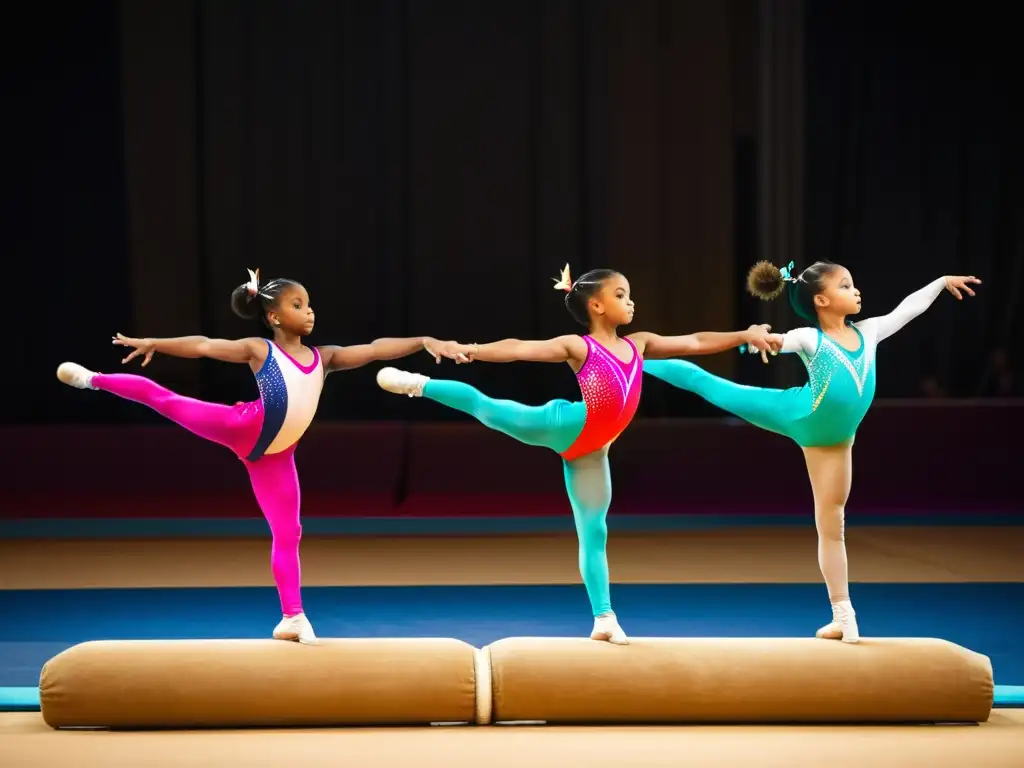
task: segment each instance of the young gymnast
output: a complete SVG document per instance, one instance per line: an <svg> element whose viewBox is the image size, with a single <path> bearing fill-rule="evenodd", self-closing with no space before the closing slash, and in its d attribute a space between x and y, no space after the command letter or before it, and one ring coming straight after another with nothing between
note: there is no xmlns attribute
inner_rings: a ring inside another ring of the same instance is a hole
<svg viewBox="0 0 1024 768"><path fill-rule="evenodd" d="M891 313L853 323L850 318L861 311L861 296L849 271L836 263L816 262L792 278L793 264L781 269L762 261L751 269L746 283L750 294L769 301L786 292L795 312L814 326L798 328L783 335L782 353L798 353L807 370L809 381L803 386L783 390L742 386L714 375L687 361L656 361L649 364L645 372L677 387L697 394L709 402L757 426L791 438L802 448L814 496L819 566L830 596L833 620L816 632L817 637L856 643L859 639L858 625L850 597L844 529L845 507L852 483L852 449L857 429L872 402L875 390L875 347L925 311L944 289L962 300L962 292L975 296L969 285L982 282L973 276L944 276L905 298Z"/></svg>
<svg viewBox="0 0 1024 768"><path fill-rule="evenodd" d="M260 399L231 406L183 397L140 375L95 373L75 363L65 362L56 371L60 381L76 388L101 390L147 406L195 434L232 450L248 470L253 491L272 533L271 566L284 616L273 632L273 638L314 644L316 637L301 603L299 547L301 536L299 483L294 460L294 449L314 418L326 373L360 367L372 362L409 356L425 348L440 364L441 356L452 356L453 342L440 342L430 337L379 339L367 345L307 347L302 341L314 330L314 314L306 289L296 281L278 278L260 285L258 272L249 271L250 280L232 291L231 309L244 319L257 320L272 331L273 340L257 337L229 340L194 336L174 338L131 338L117 333L112 344L132 348L122 364L143 356L142 367L147 366L156 352L183 358L210 358L226 362L248 364L256 379Z"/></svg>
<svg viewBox="0 0 1024 768"><path fill-rule="evenodd" d="M773 348L767 326L755 326L743 332L723 333L707 332L669 338L642 332L619 338L618 327L631 323L635 309L628 282L622 274L608 269L593 270L572 282L567 264L554 288L565 291L565 305L573 318L588 329L587 335L568 335L542 341L508 339L488 344L456 345L455 350L469 361L502 362L524 361L568 363L577 377L583 399L579 402L555 399L542 406L527 406L514 401L491 399L468 384L385 368L378 372L377 381L382 388L393 393L425 397L473 416L485 425L527 444L549 448L562 456L565 481L579 539L579 567L595 617L591 638L625 645L628 641L611 607L606 545L607 533L606 517L611 501L611 482L607 456L609 447L633 419L640 399L644 358L710 354L747 344L762 350Z"/></svg>

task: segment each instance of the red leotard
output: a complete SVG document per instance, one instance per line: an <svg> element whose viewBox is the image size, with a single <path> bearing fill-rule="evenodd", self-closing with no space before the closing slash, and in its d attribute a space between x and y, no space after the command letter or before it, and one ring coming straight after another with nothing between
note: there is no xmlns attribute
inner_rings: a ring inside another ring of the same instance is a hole
<svg viewBox="0 0 1024 768"><path fill-rule="evenodd" d="M636 412L641 394L643 361L631 339L625 339L633 351L632 361L624 363L603 346L588 335L583 335L588 347L588 355L582 367L576 374L586 408L586 419L583 429L571 446L560 454L564 460L570 461L598 450L615 440L629 424Z"/></svg>

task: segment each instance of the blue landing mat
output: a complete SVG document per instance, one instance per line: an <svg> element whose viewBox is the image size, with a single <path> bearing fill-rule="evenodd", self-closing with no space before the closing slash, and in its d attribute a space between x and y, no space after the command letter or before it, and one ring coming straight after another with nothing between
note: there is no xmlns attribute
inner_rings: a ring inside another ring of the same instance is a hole
<svg viewBox="0 0 1024 768"><path fill-rule="evenodd" d="M197 537L201 538L267 536L266 522L255 514L252 518L175 518L21 519L4 521L0 527L0 537L7 539L71 539ZM571 514L551 517L496 517L462 516L457 517L307 518L303 520L303 531L306 536L367 535L480 535L574 533ZM744 527L806 527L814 523L807 510L791 514L693 514L609 515L608 524L612 532L647 532L704 530ZM869 526L1024 526L1024 513L987 513L966 511L921 514L857 512L848 516L847 529Z"/></svg>
<svg viewBox="0 0 1024 768"><path fill-rule="evenodd" d="M0 687L0 712L31 712L40 710L39 688L33 687Z"/></svg>
<svg viewBox="0 0 1024 768"><path fill-rule="evenodd" d="M21 688L0 688L0 712L36 712L40 710L39 688L31 687ZM995 685L994 708L1024 708L1024 686L1003 686Z"/></svg>
<svg viewBox="0 0 1024 768"><path fill-rule="evenodd" d="M131 589L0 591L0 613L23 619L0 625L0 687L37 686L40 668L47 659L74 644L95 639L265 638L280 614L273 588L197 588L193 589ZM305 606L320 637L456 637L478 647L508 636L586 636L592 626L583 586L555 585L551 586L315 587L304 590ZM1024 684L1024 659L1019 638L1024 635L1024 583L959 584L854 584L853 592L865 636L940 637L991 657L997 684ZM827 603L820 584L613 585L613 603L627 631L634 636L805 637L824 621Z"/></svg>

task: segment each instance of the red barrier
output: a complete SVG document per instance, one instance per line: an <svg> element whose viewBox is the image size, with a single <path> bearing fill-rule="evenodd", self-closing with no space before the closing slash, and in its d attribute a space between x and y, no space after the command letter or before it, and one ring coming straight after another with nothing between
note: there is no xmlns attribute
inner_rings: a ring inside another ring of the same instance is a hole
<svg viewBox="0 0 1024 768"><path fill-rule="evenodd" d="M5 456L4 504L0 505L0 518L61 517L245 517L261 515L250 490L246 470L232 452L175 427L108 428L70 427L12 428L1 430ZM321 424L310 430L296 451L304 516L379 516L393 513L401 480L405 447L405 426L396 422L370 425Z"/></svg>
<svg viewBox="0 0 1024 768"><path fill-rule="evenodd" d="M561 461L552 451L530 447L468 421L455 424L317 424L297 450L305 516L361 516L562 515L571 512L563 490ZM69 426L0 429L4 468L2 518L49 517L222 517L259 516L244 469L232 453L175 427L110 428ZM973 510L980 512L1023 512L1017 474L1023 470L1017 436L1024 427L1024 403L931 404L877 403L861 428L854 451L854 484L849 509L875 513ZM800 449L788 440L752 427L720 420L636 422L611 450L615 514L792 512L811 509L811 498Z"/></svg>
<svg viewBox="0 0 1024 768"><path fill-rule="evenodd" d="M525 445L503 434L472 424L415 424L408 427L409 461L407 472L407 494L397 513L404 516L539 516L571 514L571 509L565 496L561 458L551 450Z"/></svg>
<svg viewBox="0 0 1024 768"><path fill-rule="evenodd" d="M1024 427L1024 402L1009 406L992 404L963 405L895 403L876 403L861 426L853 450L853 486L848 508L852 515L857 511L914 513L934 511L1023 512L1024 504L1015 473L1022 471L1021 453L1012 437ZM681 511L779 513L813 509L813 502L801 449L792 441L743 423L711 420L676 426L671 422L652 422L627 431L614 448L613 475L616 485L615 511L622 513Z"/></svg>

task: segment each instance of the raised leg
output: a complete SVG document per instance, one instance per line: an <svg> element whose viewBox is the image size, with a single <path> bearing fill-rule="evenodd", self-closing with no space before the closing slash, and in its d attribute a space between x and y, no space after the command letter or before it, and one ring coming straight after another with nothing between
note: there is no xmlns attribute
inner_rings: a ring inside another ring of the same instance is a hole
<svg viewBox="0 0 1024 768"><path fill-rule="evenodd" d="M763 429L789 436L794 421L805 415L807 410L800 398L802 390L798 388L782 390L741 385L710 373L686 360L670 359L644 361L644 372L673 386L696 394L711 404Z"/></svg>
<svg viewBox="0 0 1024 768"><path fill-rule="evenodd" d="M565 400L554 400L540 406L531 406L508 400L500 400L489 397L470 385L458 381L437 379L392 368L385 368L378 372L377 381L383 389L399 394L424 397L475 417L484 425L529 445L546 447L560 453L569 448L582 430L586 417L586 408L582 402L571 403Z"/></svg>
<svg viewBox="0 0 1024 768"><path fill-rule="evenodd" d="M58 378L63 382L75 387L101 390L147 406L186 429L203 438L227 447L241 457L255 444L262 421L262 413L258 403L230 406L202 401L180 395L145 377L131 374L104 374L94 373L74 363L64 363L58 369Z"/></svg>

